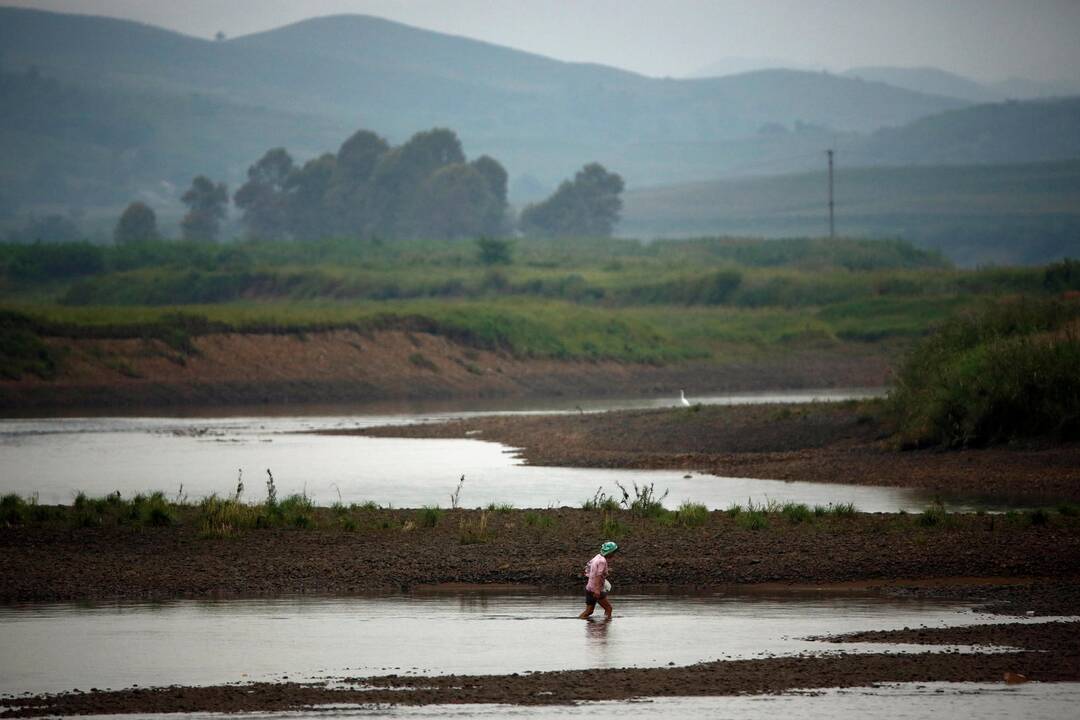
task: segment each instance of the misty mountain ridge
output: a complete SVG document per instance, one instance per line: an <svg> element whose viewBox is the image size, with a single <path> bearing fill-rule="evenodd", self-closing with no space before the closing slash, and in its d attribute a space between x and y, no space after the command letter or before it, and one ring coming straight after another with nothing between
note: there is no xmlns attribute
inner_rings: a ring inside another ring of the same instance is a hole
<svg viewBox="0 0 1080 720"><path fill-rule="evenodd" d="M914 91L957 98L977 103L999 102L1012 99L1023 100L1061 97L1078 94L1080 89L1062 84L1043 83L1024 78L1011 78L999 81L984 83L935 67L904 67L874 66L852 68L843 72L844 76L885 83Z"/></svg>
<svg viewBox="0 0 1080 720"><path fill-rule="evenodd" d="M368 16L339 16L310 19L278 29L224 41L205 40L127 21L0 7L0 37L4 67L16 73L35 66L46 76L97 91L199 97L233 107L265 108L267 112L317 116L333 128L369 128L399 143L418 130L439 126L454 128L472 152L491 154L505 163L513 177L529 173L551 187L587 160L627 164L620 169L632 184L686 180L679 167L654 156L646 165L634 166L643 145L722 143L755 134L763 125L803 123L842 132L868 132L962 106L964 102L826 74L779 70L696 80L655 79L600 65L568 63L486 43L418 29ZM236 168L209 156L205 172L235 178ZM343 137L314 136L302 146L330 149ZM266 148L285 143L279 133L263 138Z"/></svg>
<svg viewBox="0 0 1080 720"><path fill-rule="evenodd" d="M841 164L877 164L1023 162L1078 157L1080 110L1073 101L971 105L979 91L963 78L932 69L891 74L892 81L782 68L695 79L650 78L617 68L560 61L504 47L359 15L315 18L265 32L221 41L205 40L122 20L0 7L1 105L18 109L0 114L0 154L9 159L0 170L0 216L4 197L24 206L119 206L136 197L161 199L200 172L237 187L249 166L271 147L284 146L300 161L337 148L353 131L364 127L398 144L420 130L444 126L456 131L470 156L490 154L506 166L519 198L537 199L586 162L597 161L622 174L632 188L747 175L776 174L820 168L825 147L837 147ZM919 87L897 88L904 76Z"/></svg>

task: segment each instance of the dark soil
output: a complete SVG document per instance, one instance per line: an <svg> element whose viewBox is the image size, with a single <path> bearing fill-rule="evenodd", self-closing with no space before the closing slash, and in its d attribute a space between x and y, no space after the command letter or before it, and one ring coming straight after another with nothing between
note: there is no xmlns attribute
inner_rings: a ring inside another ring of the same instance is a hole
<svg viewBox="0 0 1080 720"><path fill-rule="evenodd" d="M782 657L754 660L712 662L675 668L586 670L486 676L462 676L349 678L353 682L373 689L358 690L292 683L78 692L13 699L0 717L95 714L190 712L240 712L296 710L334 703L423 705L453 703L567 704L581 701L620 700L643 697L699 696L776 693L797 689L852 687L887 682L995 682L1024 679L1046 682L1080 680L1080 623L1048 623L1022 626L994 625L966 628L869 633L841 638L845 641L939 643L966 643L1024 648L1019 652L987 654L928 653Z"/></svg>
<svg viewBox="0 0 1080 720"><path fill-rule="evenodd" d="M416 511L357 510L343 517L326 508L315 512L316 529L252 529L228 538L201 538L194 508L173 527L118 527L74 528L61 521L40 526L0 527L0 602L132 599L394 591L437 583L524 584L557 588L577 587L582 565L605 538L602 512L573 509L486 512L487 530L480 543L462 545L463 525L480 521L481 510L445 511L435 527L424 527ZM704 526L688 527L632 517L627 511L607 515L620 526L613 531L623 548L611 567L620 586L666 585L711 588L724 584L874 582L980 576L1007 579L1080 577L1080 518L1051 512L1043 524L1032 524L1032 516L955 516L938 525L923 527L918 516L862 514L846 517L826 516L795 524L776 512L768 516L768 527L751 530L724 512L710 512ZM353 532L342 526L351 517Z"/></svg>
<svg viewBox="0 0 1080 720"><path fill-rule="evenodd" d="M491 416L445 423L366 429L356 434L404 437L474 438L500 442L518 448L527 463L539 465L629 468L674 468L702 471L720 476L912 487L941 496L991 500L1015 504L1051 504L1065 500L1080 500L1080 443L1015 445L963 450L901 450L894 448L880 401L799 405L710 406L659 410L623 411L573 415Z"/></svg>

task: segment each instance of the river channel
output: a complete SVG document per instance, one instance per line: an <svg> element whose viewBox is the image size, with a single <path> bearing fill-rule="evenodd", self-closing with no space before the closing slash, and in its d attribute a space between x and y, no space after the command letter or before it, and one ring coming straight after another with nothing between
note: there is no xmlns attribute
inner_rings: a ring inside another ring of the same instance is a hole
<svg viewBox="0 0 1080 720"><path fill-rule="evenodd" d="M560 413L671 405L671 398L636 400L609 400L579 409L578 405L505 406L482 409L391 412L370 409L308 408L308 413L274 414L270 408L259 414L170 417L74 417L0 420L0 493L17 493L50 504L70 502L78 491L94 497L118 491L124 496L160 491L172 498L199 499L213 493L230 496L243 476L248 501L262 500L267 469L272 472L279 495L304 492L318 504L374 502L395 507L446 506L462 475L466 478L460 501L465 508L505 503L520 508L578 506L599 488L614 494L617 485L654 484L658 494L668 490L666 504L673 508L685 500L704 503L711 509L723 509L736 503L799 502L814 505L850 503L865 512L921 511L932 499L910 489L721 477L670 470L649 471L526 466L509 447L484 441L321 436L312 431L430 422L477 415L534 412ZM871 395L872 391L719 396L694 399L709 404L838 400ZM988 506L959 499L949 509L964 510Z"/></svg>

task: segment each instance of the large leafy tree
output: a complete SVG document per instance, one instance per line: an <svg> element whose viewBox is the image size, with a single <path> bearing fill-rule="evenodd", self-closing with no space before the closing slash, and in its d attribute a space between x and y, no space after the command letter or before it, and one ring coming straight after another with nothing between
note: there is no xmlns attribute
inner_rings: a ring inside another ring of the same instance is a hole
<svg viewBox="0 0 1080 720"><path fill-rule="evenodd" d="M331 235L336 230L333 214L328 206L328 196L337 161L333 154L327 153L304 164L302 168L292 171L284 184L287 214L287 226L293 237L304 239L316 239Z"/></svg>
<svg viewBox="0 0 1080 720"><path fill-rule="evenodd" d="M465 163L465 158L460 141L453 131L443 128L435 129L415 134L409 141L382 156L374 169L371 198L376 233L394 236L405 236L416 235L422 222L417 222L419 209L417 202L422 185L436 170L449 165Z"/></svg>
<svg viewBox="0 0 1080 720"><path fill-rule="evenodd" d="M525 233L531 235L561 237L559 236L604 237L611 235L618 220L622 204L621 195L625 184L619 174L608 172L600 163L590 163L577 172L573 180L564 181L548 199L540 203L527 206L520 216L520 226Z"/></svg>
<svg viewBox="0 0 1080 720"><path fill-rule="evenodd" d="M381 157L390 150L389 144L375 133L365 130L359 130L343 143L336 156L333 174L330 179L325 200L327 211L331 216L335 231L353 235L363 234L373 223L370 195L373 173Z"/></svg>
<svg viewBox="0 0 1080 720"><path fill-rule="evenodd" d="M191 188L180 198L188 208L188 212L181 221L182 236L186 240L198 240L215 241L218 237L221 222L226 216L226 209L229 198L227 186L223 183L214 184L209 178L200 175L193 180Z"/></svg>
<svg viewBox="0 0 1080 720"><path fill-rule="evenodd" d="M269 151L247 171L247 181L234 194L234 202L243 212L242 220L251 236L263 239L279 239L287 235L289 209L286 194L286 185L294 169L293 159L284 148L276 148Z"/></svg>
<svg viewBox="0 0 1080 720"><path fill-rule="evenodd" d="M486 177L472 164L456 163L438 169L425 181L418 193L413 217L416 234L431 238L447 238L473 237L498 233L503 206L494 195Z"/></svg>
<svg viewBox="0 0 1080 720"><path fill-rule="evenodd" d="M114 244L121 245L135 242L158 239L158 234L156 216L153 210L143 202L135 201L130 204L121 215L114 229Z"/></svg>

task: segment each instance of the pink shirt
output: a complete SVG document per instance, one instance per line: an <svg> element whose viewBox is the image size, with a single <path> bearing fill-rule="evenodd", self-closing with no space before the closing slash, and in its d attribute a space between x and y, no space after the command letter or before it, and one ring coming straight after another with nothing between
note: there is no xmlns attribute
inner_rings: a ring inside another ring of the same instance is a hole
<svg viewBox="0 0 1080 720"><path fill-rule="evenodd" d="M605 557L599 553L587 564L585 573L588 578L586 589L598 597L603 592L604 584L608 571L608 563Z"/></svg>

